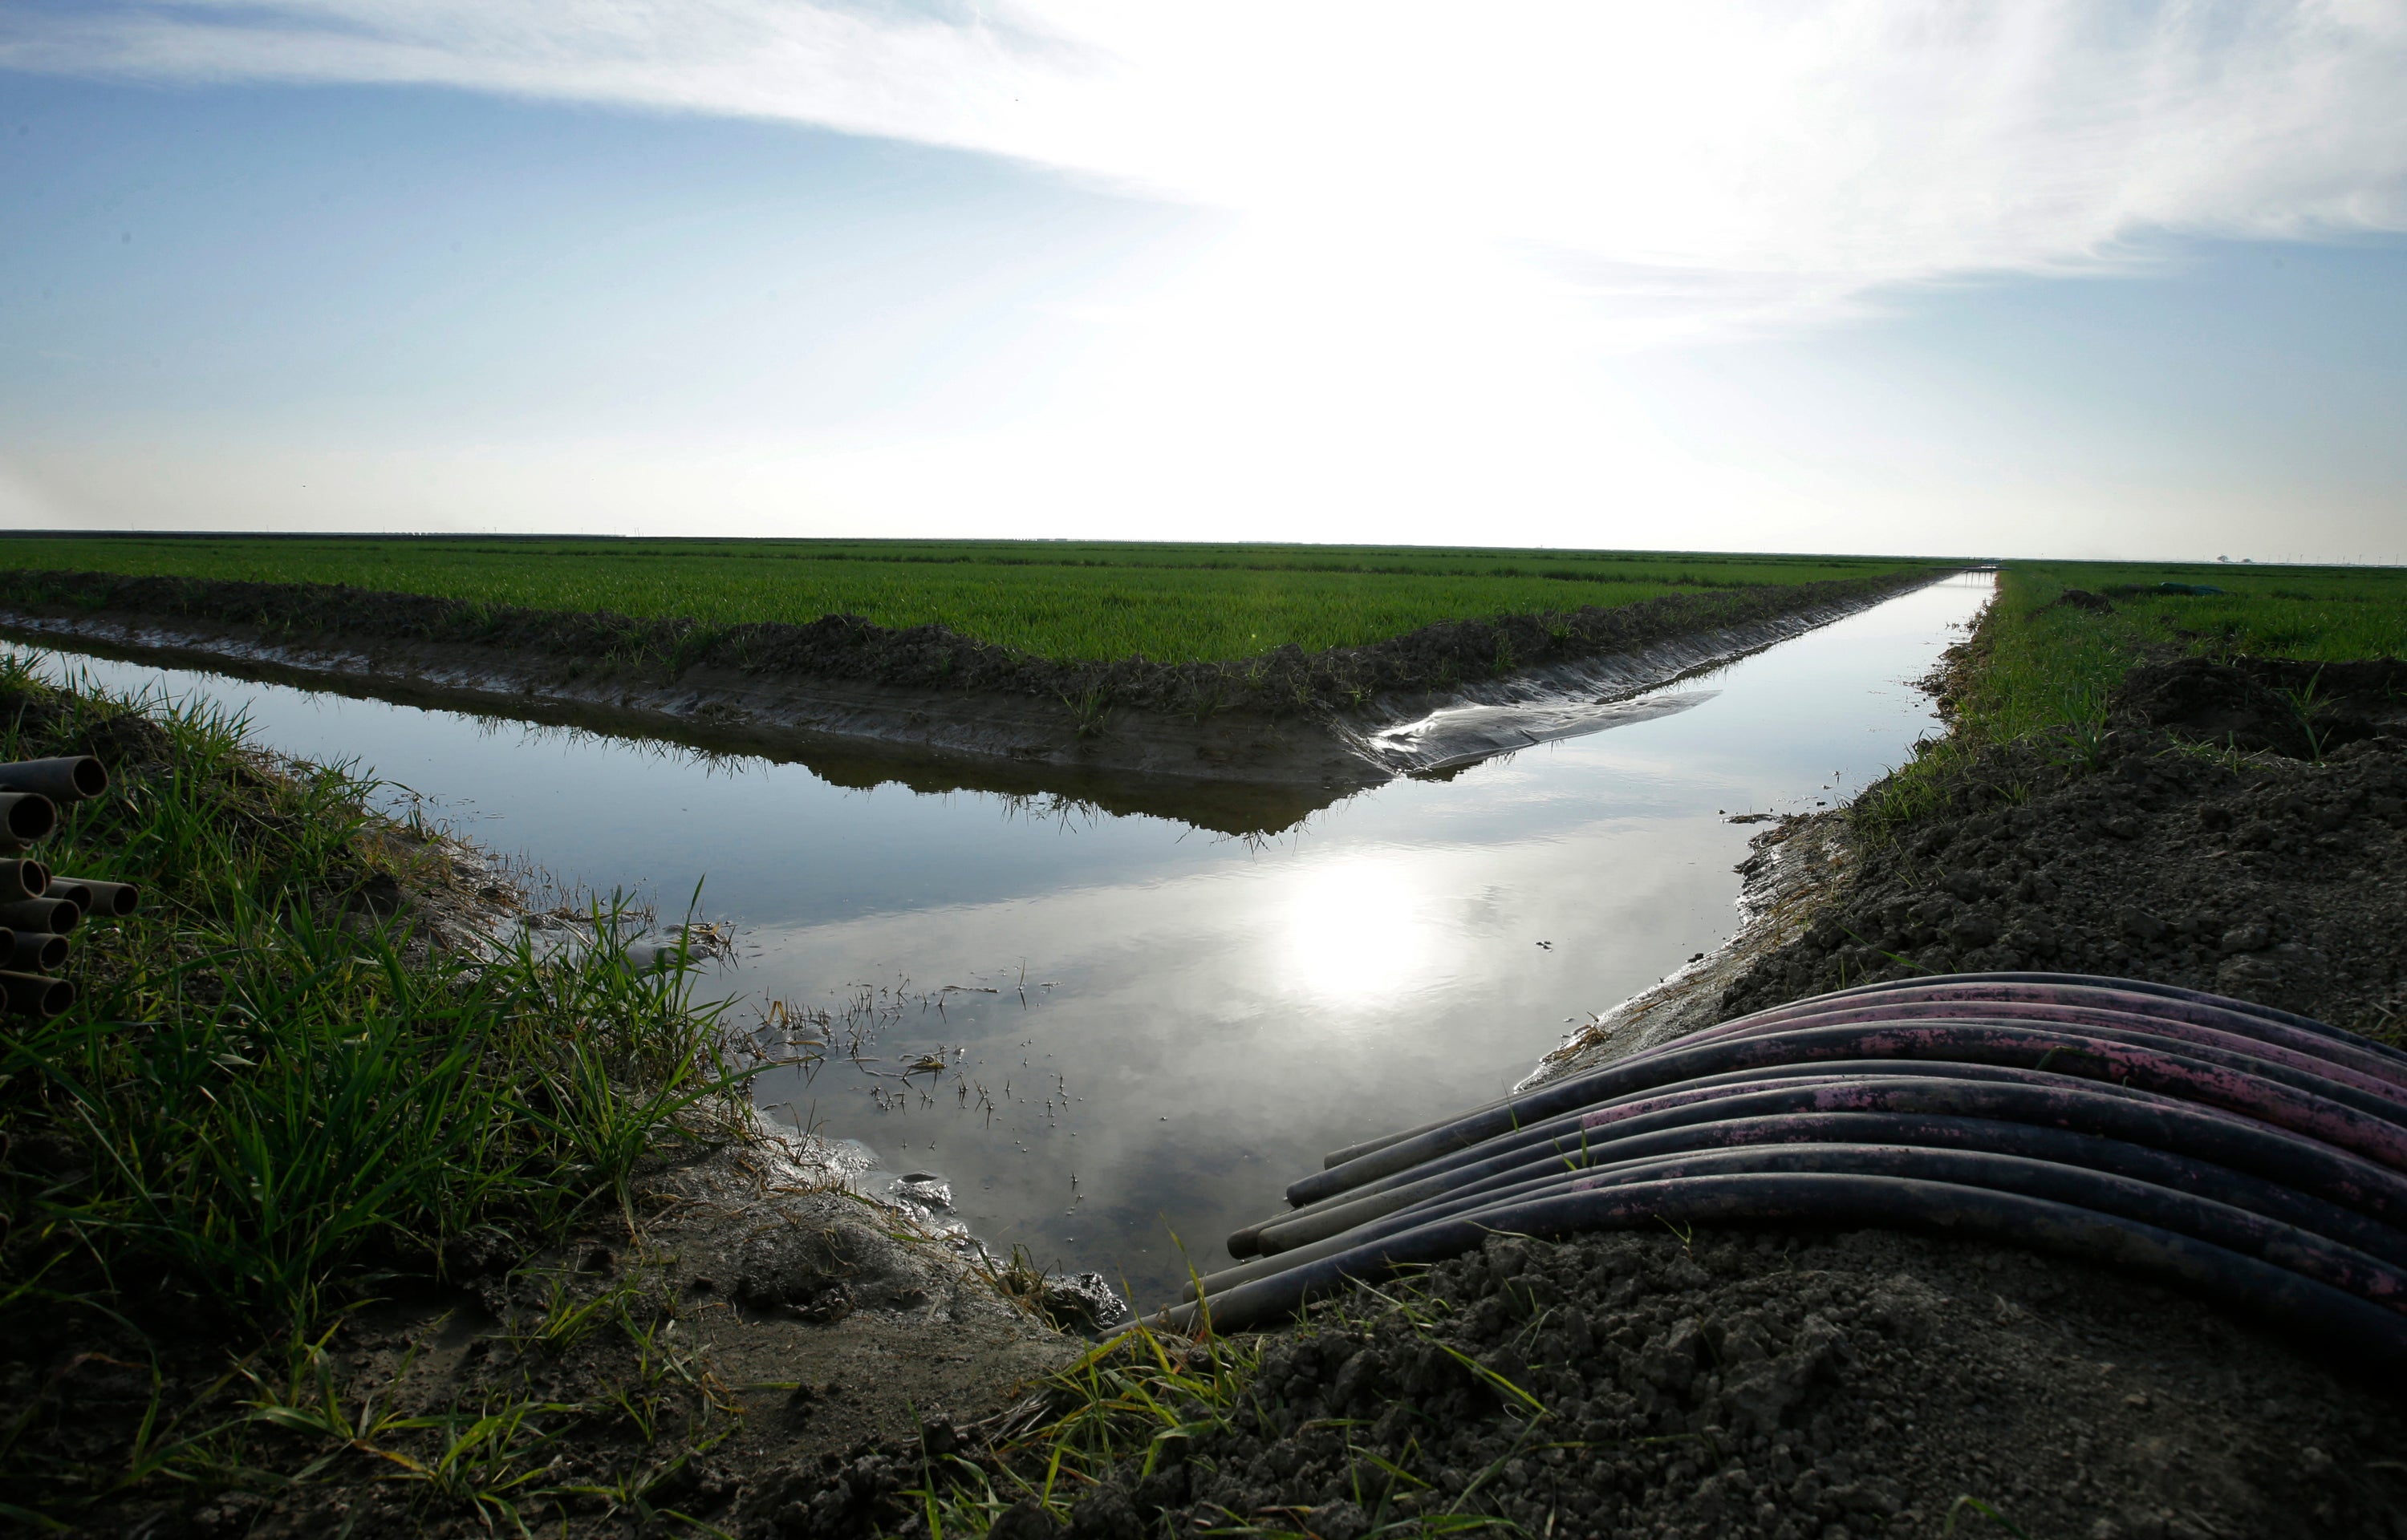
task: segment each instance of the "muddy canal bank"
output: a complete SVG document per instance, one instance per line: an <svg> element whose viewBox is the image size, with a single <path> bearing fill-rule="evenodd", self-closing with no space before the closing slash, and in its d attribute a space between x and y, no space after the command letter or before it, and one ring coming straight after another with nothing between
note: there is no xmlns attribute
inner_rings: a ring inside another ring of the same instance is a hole
<svg viewBox="0 0 2407 1540"><path fill-rule="evenodd" d="M1610 1235L1548 1244L1503 1237L1420 1279L1317 1307L1305 1324L1271 1335L1234 1414L1120 1465L1069 1509L1069 1536L1098 1540L1246 1525L1354 1539L1390 1527L1501 1519L1532 1534L1844 1539L1990 1533L2141 1540L2251 1536L2398 1537L2407 1503L2407 1401L2341 1356L2295 1345L2283 1321L2242 1317L2113 1270L1946 1236L1769 1224ZM1738 945L1649 991L1574 1039L1556 1068L1590 1066L1685 1029L1847 983L1930 970L2048 967L2133 975L2314 1013L2396 1042L2407 964L2407 741L2370 700L2361 735L2317 757L2201 745L2148 674L2128 690L2111 734L2080 745L2015 744L1965 754L1925 797L1784 821L1759 836L1747 864L1753 921ZM901 1476L844 1488L844 1530L792 1506L762 1513L768 1534L923 1533L898 1500ZM1014 1540L1057 1533L1055 1520L1029 1507L1009 1517ZM2244 680L2207 678L2205 694L2244 695Z"/></svg>
<svg viewBox="0 0 2407 1540"><path fill-rule="evenodd" d="M1333 1303L1269 1340L1237 1404L1072 1496L1068 1536L1104 1540L1236 1526L1356 1539L1386 1526L1502 1519L1533 1534L1812 1538L2007 1533L2106 1540L2202 1540L2224 1535L2397 1536L2407 1487L2394 1457L2407 1426L2396 1392L2290 1345L2277 1321L2249 1321L2109 1270L1944 1236L1771 1226L1603 1236L1546 1245L1502 1238L1405 1289ZM1590 1063L1699 1024L1887 971L2041 965L2129 972L2324 1014L2386 1035L2406 974L2407 741L2375 730L2319 759L2214 751L2170 730L2136 691L2110 738L2080 756L2023 745L1967 756L1930 798L1887 821L1839 810L1781 821L1758 837L1745 872L1752 921L1742 941L1606 1017L1583 1048ZM911 1438L855 1448L841 1462L776 1468L733 1492L719 1520L734 1533L819 1538L926 1531L911 1502L925 1446ZM998 1532L1031 1540L1064 1532L1032 1505L1010 1511Z"/></svg>
<svg viewBox="0 0 2407 1540"><path fill-rule="evenodd" d="M2407 990L2407 724L2390 723L2314 758L2211 747L2152 721L2149 696L2133 690L2115 727L2090 743L2000 745L1970 756L1932 777L1927 795L1935 800L1863 840L1859 868L1799 936L1765 954L1731 983L1719 1007L1724 1017L1847 984L1927 972L2037 969L2124 975L2215 992L2291 1010L2387 1040L2399 1035Z"/></svg>
<svg viewBox="0 0 2407 1540"><path fill-rule="evenodd" d="M1232 663L1058 663L973 641L933 625L895 631L851 616L730 627L529 610L340 587L23 572L0 574L0 634L107 650L118 657L347 688L420 704L551 717L603 731L670 734L724 751L797 755L871 746L1004 763L1018 768L1204 785L1309 787L1332 797L1405 773L1437 770L1625 720L1634 697L1847 615L1938 575L1927 573L1661 597L1632 605L1433 625L1387 642L1307 655L1292 647Z"/></svg>
<svg viewBox="0 0 2407 1540"><path fill-rule="evenodd" d="M1302 1506L1348 1521L1361 1502L1314 1432L1315 1419L1359 1419L1389 1460L1422 1455L1413 1481L1379 1482L1389 1513L1455 1504L1551 1533L1785 1536L2007 1532L2128 1540L2228 1535L2396 1536L2407 1483L2392 1454L2407 1433L2407 1403L2344 1360L2292 1345L2280 1320L2247 1319L2097 1267L1942 1236L1764 1226L1542 1244L1496 1240L1483 1255L1438 1266L1409 1312L1368 1293L1326 1310L1271 1351L1260 1381L1284 1407L1268 1427L1218 1439L1167 1506L1180 1519L1211 1505ZM2387 664L2331 670L2334 699L2305 732L2290 712L2248 713L2279 664L2243 659L2228 666L2187 660L2136 671L2106 733L1965 750L1903 798L1876 786L1850 810L1787 820L1758 837L1746 870L1751 921L1736 940L1574 1034L1532 1080L1589 1068L1697 1027L1845 985L1929 972L2051 969L2141 977L2296 1010L2397 1043L2407 1005L2407 741ZM1521 1406L1453 1368L1468 1363L1515 1381L1531 1399Z"/></svg>
<svg viewBox="0 0 2407 1540"><path fill-rule="evenodd" d="M1436 782L1405 782L1347 804L1307 850L1201 851L1127 822L1088 827L1061 891L998 878L962 902L857 916L786 908L844 885L796 883L805 855L851 882L891 871L915 846L876 818L947 819L921 836L954 897L1012 859L1072 860L1064 837L999 824L969 801L813 802L791 775L699 779L675 766L566 744L558 832L602 825L601 807L692 807L695 823L611 837L585 864L613 870L706 847L741 903L778 916L748 964L754 986L871 975L916 954L990 962L950 1008L896 1021L868 1051L891 1067L941 1045L988 1088L1043 1098L978 1109L847 1101L833 1079L779 1089L810 1120L953 1181L957 1217L989 1238L1041 1240L1040 1260L1104 1266L1155 1304L1164 1264L1137 1247L1167 1221L1192 1243L1251 1218L1322 1150L1481 1099L1545 1049L1571 1000L1630 999L1574 1052L1613 1054L1702 1021L1896 969L2032 966L2140 974L2281 1004L2384 1034L2401 1003L2407 756L2378 709L2306 745L2239 737L2247 681L2180 679L2129 698L2110 737L1967 755L1928 797L1869 821L1840 812L1834 766L1893 763L1930 719L1898 707L1827 737L1837 691L1921 674L1973 597L1930 592L1912 637L1869 615L1730 670L1712 703ZM1533 1533L1808 1536L2002 1533L1968 1496L2037 1536L2389 1535L2402 1502L2398 1404L2267 1331L2162 1289L2003 1248L1885 1233L1703 1231L1496 1250L1439 1270L1411 1315L1364 1295L1272 1339L1243 1424L1176 1441L1152 1474L1131 1466L1075 1507L1080 1540L1158 1533L1164 1519L1359 1539L1376 1522L1451 1512L1509 1519ZM753 1440L725 1444L677 1501L730 1534L847 1537L907 1529L926 1452L986 1432L944 1422L923 1447L898 1407L945 1376L961 1419L1018 1404L1006 1389L1054 1349L1023 1334L1009 1353L912 1335L913 1307L881 1296L839 1321L811 1321L807 1288L776 1332L889 1344L881 1405L760 1390ZM327 740L398 766L403 745L439 740L432 716L395 717L387 745L347 706L324 718ZM434 769L480 785L526 747L464 737ZM1717 954L1732 862L1747 864L1752 940ZM737 1321L720 1265L677 1308ZM262 709L292 733L315 718L278 696ZM1760 827L1724 819L1773 804L1799 815ZM1056 1520L1022 1510L1008 1533L1037 1540ZM1636 960L1614 972L1573 972L1617 948ZM859 830L864 855L842 866L833 841ZM1650 991L1665 962L1696 954L1694 966ZM1701 905L1716 912L1682 929L1665 917ZM2201 744L2206 723L2244 752Z"/></svg>
<svg viewBox="0 0 2407 1540"><path fill-rule="evenodd" d="M891 1176L933 1172L951 1186L951 1219L1005 1253L1019 1245L1048 1268L1100 1271L1142 1301L1176 1293L1187 1265L1221 1266L1220 1236L1260 1214L1274 1173L1317 1163L1322 1150L1504 1092L1590 1006L1627 996L1730 934L1732 877L1754 832L1722 814L1839 801L1936 727L1928 698L1911 688L1988 594L1985 581L1965 579L1919 589L1667 691L1679 707L1431 778L1404 778L1352 796L1275 840L1216 839L1181 821L1099 812L1092 805L916 783L869 788L788 762L696 756L666 742L527 728L520 723L64 655L48 667L113 689L212 700L246 714L261 741L307 759L356 764L394 783L395 811L451 824L473 841L591 894L631 884L667 921L694 900L733 937L698 984L780 1065L753 1082L757 1104L783 1123L854 1145Z"/></svg>

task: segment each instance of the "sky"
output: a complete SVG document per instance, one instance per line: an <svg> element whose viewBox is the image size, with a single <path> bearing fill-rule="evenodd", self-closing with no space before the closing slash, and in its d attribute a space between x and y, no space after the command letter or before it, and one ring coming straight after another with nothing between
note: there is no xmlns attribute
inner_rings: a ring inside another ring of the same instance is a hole
<svg viewBox="0 0 2407 1540"><path fill-rule="evenodd" d="M2407 559L2407 0L1772 3L1140 4L1131 0L0 0L0 528L1232 539L2321 561Z"/></svg>

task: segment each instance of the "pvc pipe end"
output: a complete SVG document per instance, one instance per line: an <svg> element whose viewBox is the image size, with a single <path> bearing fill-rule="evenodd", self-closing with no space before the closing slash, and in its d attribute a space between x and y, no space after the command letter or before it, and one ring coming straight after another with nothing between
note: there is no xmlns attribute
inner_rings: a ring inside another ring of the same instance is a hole
<svg viewBox="0 0 2407 1540"><path fill-rule="evenodd" d="M19 794L9 804L0 830L10 840L21 844L29 844L44 838L54 830L58 822L55 805L49 798L38 794Z"/></svg>

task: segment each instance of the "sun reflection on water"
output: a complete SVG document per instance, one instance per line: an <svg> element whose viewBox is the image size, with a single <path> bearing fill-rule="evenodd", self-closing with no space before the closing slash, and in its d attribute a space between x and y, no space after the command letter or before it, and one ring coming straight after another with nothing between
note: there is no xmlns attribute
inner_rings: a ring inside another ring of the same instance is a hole
<svg viewBox="0 0 2407 1540"><path fill-rule="evenodd" d="M1289 981L1300 989L1328 1000L1371 1004L1431 981L1444 972L1449 939L1442 921L1440 897L1431 891L1426 871L1403 858L1358 858L1334 861L1299 875L1286 901L1277 951Z"/></svg>

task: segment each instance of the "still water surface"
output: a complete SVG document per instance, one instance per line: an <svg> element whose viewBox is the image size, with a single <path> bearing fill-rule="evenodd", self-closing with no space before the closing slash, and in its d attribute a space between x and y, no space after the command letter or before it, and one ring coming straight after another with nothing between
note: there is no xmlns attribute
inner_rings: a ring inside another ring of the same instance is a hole
<svg viewBox="0 0 2407 1540"><path fill-rule="evenodd" d="M1102 1271L1145 1305L1173 1293L1186 1268L1222 1265L1226 1233L1275 1208L1277 1193L1330 1149L1501 1094L1569 1029L1729 937L1749 828L1724 822L1724 812L1806 810L1853 795L1936 725L1918 679L1989 596L1988 578L1969 575L1917 591L1676 687L1688 709L1473 767L1445 781L1402 781L1344 800L1277 837L1238 841L1161 817L1114 815L1039 798L837 787L798 764L708 756L642 742L69 655L59 659L111 688L212 698L247 713L262 742L300 758L347 762L413 791L468 839L591 889L637 888L673 918L702 883L701 915L736 925L736 954L704 987L731 996L730 1023L757 1024L773 1001L837 1018L836 1044L816 1067L778 1067L755 1082L772 1114L865 1145L890 1174L933 1172L951 1186L954 1217L999 1250L1024 1245L1041 1264ZM930 1054L947 1067L897 1078Z"/></svg>

